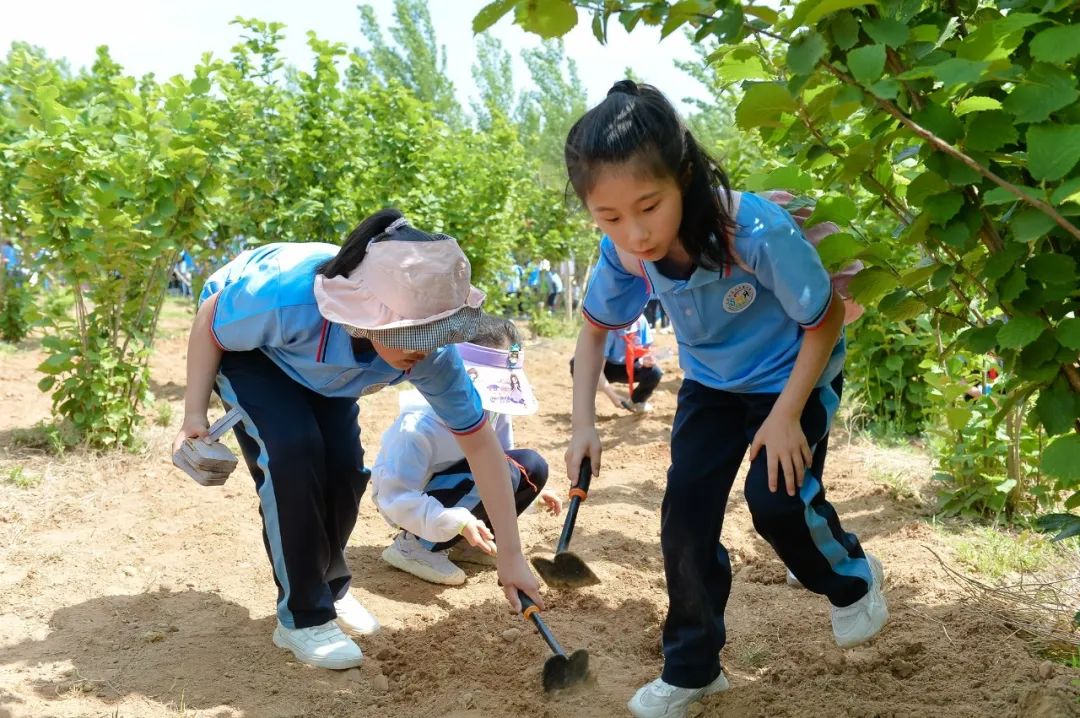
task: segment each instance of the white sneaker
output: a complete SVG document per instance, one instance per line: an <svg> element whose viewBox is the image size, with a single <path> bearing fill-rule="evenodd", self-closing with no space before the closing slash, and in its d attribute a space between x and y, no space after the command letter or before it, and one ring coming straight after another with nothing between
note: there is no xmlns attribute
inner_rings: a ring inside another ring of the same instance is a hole
<svg viewBox="0 0 1080 718"><path fill-rule="evenodd" d="M831 614L832 627L837 644L842 648L850 648L869 641L883 628L889 617L886 601L882 593L884 582L883 564L876 558L867 553L866 557L870 565L873 577L873 582L866 595L848 607L832 607Z"/></svg>
<svg viewBox="0 0 1080 718"><path fill-rule="evenodd" d="M424 547L414 535L402 531L395 538L392 544L385 549L382 554L383 560L395 567L429 582L446 585L461 585L467 580L463 570L451 562L447 556L447 551L431 551Z"/></svg>
<svg viewBox="0 0 1080 718"><path fill-rule="evenodd" d="M341 599L333 603L337 614L337 622L344 631L353 635L371 635L377 632L380 627L378 620L349 592Z"/></svg>
<svg viewBox="0 0 1080 718"><path fill-rule="evenodd" d="M307 628L289 629L278 622L273 635L273 643L279 647L290 650L300 662L322 668L342 670L359 666L363 658L362 651L341 629L334 621L329 621L321 625Z"/></svg>
<svg viewBox="0 0 1080 718"><path fill-rule="evenodd" d="M727 690L730 686L722 671L711 683L702 688L692 689L673 686L658 678L639 689L628 703L629 710L637 718L682 718L687 715L688 705L706 696Z"/></svg>
<svg viewBox="0 0 1080 718"><path fill-rule="evenodd" d="M468 563L476 565L493 567L497 565L496 557L488 554L462 540L450 548L448 554L448 559L455 563Z"/></svg>
<svg viewBox="0 0 1080 718"><path fill-rule="evenodd" d="M631 411L637 414L642 414L651 412L654 408L647 402L635 402L631 404Z"/></svg>
<svg viewBox="0 0 1080 718"><path fill-rule="evenodd" d="M803 586L796 576L793 573L790 569L787 569L785 581L788 586L795 588L803 588Z"/></svg>

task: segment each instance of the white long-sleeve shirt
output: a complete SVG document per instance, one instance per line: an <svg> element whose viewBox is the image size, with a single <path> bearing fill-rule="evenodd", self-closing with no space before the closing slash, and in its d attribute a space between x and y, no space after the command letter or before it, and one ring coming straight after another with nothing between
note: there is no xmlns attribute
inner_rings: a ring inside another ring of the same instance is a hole
<svg viewBox="0 0 1080 718"><path fill-rule="evenodd" d="M446 508L435 498L424 493L425 488L435 473L446 469L465 458L464 454L452 433L425 402L414 400L404 407L394 423L383 435L379 452L372 467L372 498L383 517L392 525L429 541L440 542L451 540L472 517L471 511L463 507ZM511 416L489 412L488 417L504 451L514 448Z"/></svg>

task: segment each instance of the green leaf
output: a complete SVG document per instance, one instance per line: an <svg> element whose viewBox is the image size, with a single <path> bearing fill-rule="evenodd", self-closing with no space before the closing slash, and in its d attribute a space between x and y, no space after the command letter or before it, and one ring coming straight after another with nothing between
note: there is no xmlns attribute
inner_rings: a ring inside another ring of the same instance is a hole
<svg viewBox="0 0 1080 718"><path fill-rule="evenodd" d="M836 14L829 23L829 30L835 45L842 50L847 50L855 46L858 40L859 34L859 24L851 12L844 11Z"/></svg>
<svg viewBox="0 0 1080 718"><path fill-rule="evenodd" d="M1005 323L997 332L997 340L999 345L1004 348L1021 348L1035 341L1047 326L1040 318L1029 316L1016 316Z"/></svg>
<svg viewBox="0 0 1080 718"><path fill-rule="evenodd" d="M727 84L749 80L765 80L771 77L770 73L765 69L760 58L755 55L737 60L729 56L720 64L715 67L715 73L718 80L723 84Z"/></svg>
<svg viewBox="0 0 1080 718"><path fill-rule="evenodd" d="M964 347L973 352L981 354L988 352L996 346L998 326L993 325L983 327L967 329L960 335L959 340Z"/></svg>
<svg viewBox="0 0 1080 718"><path fill-rule="evenodd" d="M826 44L821 35L814 31L810 31L796 39L789 47L787 55L787 63L792 72L799 74L811 74L818 62L824 55L826 51Z"/></svg>
<svg viewBox="0 0 1080 718"><path fill-rule="evenodd" d="M879 267L867 267L859 272L850 282L849 287L853 297L860 303L864 305L872 305L885 294L898 286L896 278L890 273Z"/></svg>
<svg viewBox="0 0 1080 718"><path fill-rule="evenodd" d="M810 191L813 186L813 178L800 170L797 166L793 164L772 170L763 178L760 184L760 190L783 189L791 191Z"/></svg>
<svg viewBox="0 0 1080 718"><path fill-rule="evenodd" d="M1080 159L1080 125L1067 125L1043 124L1030 127L1027 134L1028 160L1029 171L1035 179L1050 181L1060 179L1070 172Z"/></svg>
<svg viewBox="0 0 1080 718"><path fill-rule="evenodd" d="M826 16L841 10L868 5L877 5L877 0L803 0L795 9L792 20L793 25L813 25Z"/></svg>
<svg viewBox="0 0 1080 718"><path fill-rule="evenodd" d="M1035 35L1030 42L1029 50L1034 59L1055 64L1064 64L1080 54L1080 25L1073 24L1059 27L1053 27L1043 30Z"/></svg>
<svg viewBox="0 0 1080 718"><path fill-rule="evenodd" d="M1012 118L1004 112L991 111L977 113L969 120L967 132L964 142L966 147L971 150L982 151L993 151L1004 145L1014 143L1019 135Z"/></svg>
<svg viewBox="0 0 1080 718"><path fill-rule="evenodd" d="M986 62L956 58L951 58L931 67L933 76L940 81L947 87L955 85L968 84L976 82L990 65Z"/></svg>
<svg viewBox="0 0 1080 718"><path fill-rule="evenodd" d="M961 431L967 424L973 413L971 409L965 406L951 407L945 410L946 422L951 431Z"/></svg>
<svg viewBox="0 0 1080 718"><path fill-rule="evenodd" d="M1011 271L1003 282L999 285L999 291L1000 299L1005 302L1012 302L1024 292L1027 290L1027 280L1025 272L1021 268L1016 268Z"/></svg>
<svg viewBox="0 0 1080 718"><path fill-rule="evenodd" d="M909 33L908 26L892 18L867 19L863 23L863 28L875 42L894 48L898 48L908 41Z"/></svg>
<svg viewBox="0 0 1080 718"><path fill-rule="evenodd" d="M1021 242L1032 242L1046 235L1056 224L1053 218L1035 208L1028 208L1015 215L1011 223L1014 239Z"/></svg>
<svg viewBox="0 0 1080 718"><path fill-rule="evenodd" d="M1054 476L1065 481L1069 487L1080 484L1080 434L1071 433L1057 438L1047 446L1042 455L1041 470L1047 474Z"/></svg>
<svg viewBox="0 0 1080 718"><path fill-rule="evenodd" d="M495 0L481 9L473 19L472 27L474 34L482 33L493 25L513 8L518 0Z"/></svg>
<svg viewBox="0 0 1080 718"><path fill-rule="evenodd" d="M56 378L53 376L45 376L38 382L37 386L41 392L46 392L50 391L56 382Z"/></svg>
<svg viewBox="0 0 1080 718"><path fill-rule="evenodd" d="M779 19L778 13L772 8L760 6L744 6L743 10L746 14L754 16L771 25L776 23Z"/></svg>
<svg viewBox="0 0 1080 718"><path fill-rule="evenodd" d="M764 126L779 126L781 113L792 112L796 109L795 100L785 86L772 82L757 82L744 84L745 94L736 109L736 124L745 129L753 129Z"/></svg>
<svg viewBox="0 0 1080 718"><path fill-rule="evenodd" d="M1008 273L1027 252L1025 246L1009 243L1002 251L994 253L986 260L982 270L983 276L991 280L996 280Z"/></svg>
<svg viewBox="0 0 1080 718"><path fill-rule="evenodd" d="M939 137L951 143L956 142L963 134L963 125L948 108L936 104L929 104L921 110L913 114L913 118L918 124L931 131Z"/></svg>
<svg viewBox="0 0 1080 718"><path fill-rule="evenodd" d="M1006 494L1013 490L1018 483L1016 479L1010 478L998 484L994 487L997 492Z"/></svg>
<svg viewBox="0 0 1080 718"><path fill-rule="evenodd" d="M1080 351L1080 318L1072 317L1061 320L1058 324L1055 330L1055 337L1060 344L1075 351Z"/></svg>
<svg viewBox="0 0 1080 718"><path fill-rule="evenodd" d="M865 249L865 245L851 234L840 232L836 232L823 238L816 248L823 265L830 269L846 266Z"/></svg>
<svg viewBox="0 0 1080 718"><path fill-rule="evenodd" d="M819 199L812 214L805 222L803 226L807 228L825 221L831 221L839 225L849 224L858 215L858 210L854 201L846 195L830 194Z"/></svg>
<svg viewBox="0 0 1080 718"><path fill-rule="evenodd" d="M883 73L886 56L886 46L878 44L859 47L847 53L847 66L857 81L864 85L870 85L879 79Z"/></svg>
<svg viewBox="0 0 1080 718"><path fill-rule="evenodd" d="M1033 256L1025 265L1026 273L1031 278L1046 283L1056 283L1075 284L1077 280L1075 260L1070 256L1051 252Z"/></svg>
<svg viewBox="0 0 1080 718"><path fill-rule="evenodd" d="M1005 100L1004 108L1020 122L1042 122L1049 118L1050 114L1075 102L1080 95L1076 88L1076 78L1071 74L1055 66L1042 63L1035 63L1018 83L1016 87Z"/></svg>
<svg viewBox="0 0 1080 718"><path fill-rule="evenodd" d="M211 89L211 83L209 79L205 77L197 77L192 80L190 87L193 94L201 95L206 94Z"/></svg>
<svg viewBox="0 0 1080 718"><path fill-rule="evenodd" d="M924 266L916 267L902 274L900 281L903 286L912 289L922 286L932 276L942 267L935 262L931 262Z"/></svg>
<svg viewBox="0 0 1080 718"><path fill-rule="evenodd" d="M518 22L526 30L537 34L546 39L559 37L570 31L577 23L578 18L577 9L570 0L548 0L539 4L529 3L524 6L518 6Z"/></svg>
<svg viewBox="0 0 1080 718"><path fill-rule="evenodd" d="M1045 388L1041 391L1036 406L1036 411L1040 421L1050 436L1064 434L1072 429L1076 416L1076 398L1070 390Z"/></svg>
<svg viewBox="0 0 1080 718"><path fill-rule="evenodd" d="M1008 188L997 186L985 193L982 198L984 206L990 206L1013 203L1021 199ZM1033 188L1017 186L1021 193L1034 199L1041 199L1039 191Z"/></svg>
<svg viewBox="0 0 1080 718"><path fill-rule="evenodd" d="M1063 183L1055 189L1051 196L1051 203L1054 205L1060 205L1069 202L1080 204L1080 177L1074 177Z"/></svg>
<svg viewBox="0 0 1080 718"><path fill-rule="evenodd" d="M906 190L906 196L909 203L915 206L922 206L926 201L928 197L948 191L950 187L942 177L931 171L926 171L911 181Z"/></svg>
<svg viewBox="0 0 1080 718"><path fill-rule="evenodd" d="M917 298L911 295L907 289L900 289L883 298L878 305L879 311L888 319L895 321L905 321L916 317L924 313L927 308L926 304Z"/></svg>
<svg viewBox="0 0 1080 718"><path fill-rule="evenodd" d="M999 110L1002 106L1000 102L993 98L981 96L971 96L958 103L954 109L954 114L958 117L973 112L978 112L990 110Z"/></svg>
<svg viewBox="0 0 1080 718"><path fill-rule="evenodd" d="M923 204L925 210L936 224L943 224L956 215L964 203L964 197L962 191L954 190L927 198Z"/></svg>

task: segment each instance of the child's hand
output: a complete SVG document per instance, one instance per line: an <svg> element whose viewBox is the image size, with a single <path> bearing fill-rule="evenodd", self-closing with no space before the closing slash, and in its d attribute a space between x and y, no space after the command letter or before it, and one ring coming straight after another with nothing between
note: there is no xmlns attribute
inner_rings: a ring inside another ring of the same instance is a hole
<svg viewBox="0 0 1080 718"><path fill-rule="evenodd" d="M750 460L753 461L762 447L766 449L769 491L776 493L778 485L778 468L782 468L788 495L794 497L797 487L801 488L805 471L812 463L813 457L797 417L793 418L770 413L754 437L750 451Z"/></svg>
<svg viewBox="0 0 1080 718"><path fill-rule="evenodd" d="M546 489L539 492L538 497L545 505L545 506L551 515L556 516L560 514L562 507L562 501L556 494Z"/></svg>
<svg viewBox="0 0 1080 718"><path fill-rule="evenodd" d="M173 443L173 451L174 455L178 451L185 440L189 438L200 438L208 442L208 435L209 423L205 415L198 417L189 417L185 416L183 423Z"/></svg>
<svg viewBox="0 0 1080 718"><path fill-rule="evenodd" d="M568 478L572 487L577 484L579 469L582 461L587 455L591 460L592 477L598 476L600 470L602 449L599 435L594 426L575 428L568 447L565 453L565 459Z"/></svg>
<svg viewBox="0 0 1080 718"><path fill-rule="evenodd" d="M479 549L488 555L497 556L497 550L493 534L484 522L478 519L473 518L461 529L460 533L470 545Z"/></svg>
<svg viewBox="0 0 1080 718"><path fill-rule="evenodd" d="M523 555L519 551L515 553L507 552L497 557L497 571L500 584L511 607L516 612L521 612L521 603L517 593L519 589L528 595L536 604L540 610L545 610L545 605L539 590L539 582L530 569Z"/></svg>

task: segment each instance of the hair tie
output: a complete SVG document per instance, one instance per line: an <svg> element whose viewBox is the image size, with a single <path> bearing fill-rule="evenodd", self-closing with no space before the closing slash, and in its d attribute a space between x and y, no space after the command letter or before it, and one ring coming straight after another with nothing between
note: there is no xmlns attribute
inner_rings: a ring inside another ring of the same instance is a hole
<svg viewBox="0 0 1080 718"><path fill-rule="evenodd" d="M388 225L384 231L385 234L392 234L400 228L409 226L408 220L403 216L395 220L389 225Z"/></svg>
<svg viewBox="0 0 1080 718"><path fill-rule="evenodd" d="M617 82L610 88L607 94L609 96L613 94L624 94L634 96L640 96L640 88L634 80L625 79Z"/></svg>

